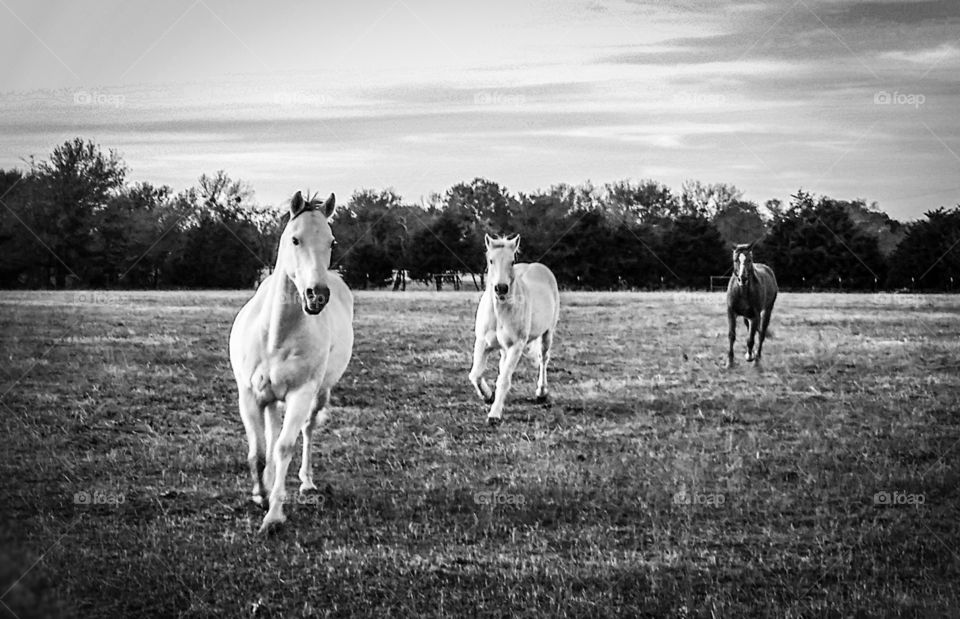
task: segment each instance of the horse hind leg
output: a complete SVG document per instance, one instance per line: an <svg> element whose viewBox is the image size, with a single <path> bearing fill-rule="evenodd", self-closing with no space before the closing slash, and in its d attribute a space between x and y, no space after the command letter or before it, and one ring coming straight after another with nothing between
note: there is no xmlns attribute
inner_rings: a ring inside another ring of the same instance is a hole
<svg viewBox="0 0 960 619"><path fill-rule="evenodd" d="M547 368L550 358L550 353L553 337L553 330L548 330L540 338L539 368L538 385L537 383L536 395L538 402L543 402L547 400L548 394Z"/></svg>
<svg viewBox="0 0 960 619"><path fill-rule="evenodd" d="M318 395L309 418L302 430L302 455L299 476L301 482L300 493L314 491L318 488L313 482L311 444L313 432L324 424L328 416L328 409L331 391L327 390Z"/></svg>
<svg viewBox="0 0 960 619"><path fill-rule="evenodd" d="M761 323L759 331L759 336L756 359L759 364L763 346L769 325L772 307L765 310L762 314Z"/></svg>
<svg viewBox="0 0 960 619"><path fill-rule="evenodd" d="M266 461L266 447L264 423L264 412L252 391L247 389L241 389L239 396L239 406L241 417L248 438L248 455L247 459L253 484L252 493L252 498L255 503L262 505L266 502L266 488L263 477Z"/></svg>

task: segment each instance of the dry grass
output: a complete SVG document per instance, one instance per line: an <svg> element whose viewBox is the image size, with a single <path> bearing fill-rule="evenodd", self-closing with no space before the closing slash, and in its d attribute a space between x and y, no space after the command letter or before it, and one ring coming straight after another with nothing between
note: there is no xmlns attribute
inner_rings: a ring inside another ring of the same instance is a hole
<svg viewBox="0 0 960 619"><path fill-rule="evenodd" d="M226 355L228 326L247 293L6 293L3 300L0 423L4 438L0 541L0 616L209 616L556 614L690 616L950 615L960 606L960 514L957 491L960 450L960 298L884 295L782 295L776 307L762 373L744 364L724 372L726 322L721 294L565 293L548 405L534 403L534 368L525 361L499 430L485 427L485 409L467 384L476 293L359 293L354 360L335 395L332 421L315 445L320 494L290 505L288 527L271 539L255 535L262 512L248 501L245 444ZM877 505L878 492L912 504Z"/></svg>

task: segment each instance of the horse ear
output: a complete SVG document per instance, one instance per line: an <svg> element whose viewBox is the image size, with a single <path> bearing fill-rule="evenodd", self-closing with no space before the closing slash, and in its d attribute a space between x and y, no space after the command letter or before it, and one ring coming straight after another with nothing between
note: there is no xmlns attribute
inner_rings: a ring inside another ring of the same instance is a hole
<svg viewBox="0 0 960 619"><path fill-rule="evenodd" d="M520 235L516 234L511 238L507 241L512 244L514 253L519 252L520 239Z"/></svg>
<svg viewBox="0 0 960 619"><path fill-rule="evenodd" d="M291 200L290 207L290 215L291 219L297 216L302 213L305 207L305 202L301 192L298 190Z"/></svg>
<svg viewBox="0 0 960 619"><path fill-rule="evenodd" d="M493 238L488 234L485 233L484 241L485 243L485 247L489 250L491 247L493 242Z"/></svg>
<svg viewBox="0 0 960 619"><path fill-rule="evenodd" d="M336 208L335 196L332 192L323 205L323 212L326 218L330 218L333 214Z"/></svg>

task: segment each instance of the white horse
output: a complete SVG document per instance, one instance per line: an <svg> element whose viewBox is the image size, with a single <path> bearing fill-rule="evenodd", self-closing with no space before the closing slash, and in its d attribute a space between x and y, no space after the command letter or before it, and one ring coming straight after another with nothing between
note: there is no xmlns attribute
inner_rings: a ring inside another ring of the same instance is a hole
<svg viewBox="0 0 960 619"><path fill-rule="evenodd" d="M555 277L547 267L539 263L515 263L520 237L494 239L486 234L487 285L479 303L476 316L476 336L473 365L469 378L481 398L492 405L487 418L491 426L501 423L504 402L511 385L512 376L526 348L538 360L539 374L536 393L539 402L547 398L547 369L553 337L559 317L559 292ZM497 379L495 390L491 390L483 376L488 356L496 347L500 349L499 375Z"/></svg>
<svg viewBox="0 0 960 619"><path fill-rule="evenodd" d="M344 373L352 354L353 338L353 296L338 274L328 271L334 239L328 221L335 209L335 197L332 193L326 201L306 200L298 191L290 203L289 220L280 238L275 271L260 284L255 296L238 312L230 336L230 358L238 388L240 413L249 442L248 460L253 481L253 499L261 505L267 499L269 508L260 528L261 533L284 522L283 503L286 498L285 478L296 446L297 435L303 433L302 458L299 474L302 492L314 490L310 453L312 432L326 420L331 389Z"/></svg>

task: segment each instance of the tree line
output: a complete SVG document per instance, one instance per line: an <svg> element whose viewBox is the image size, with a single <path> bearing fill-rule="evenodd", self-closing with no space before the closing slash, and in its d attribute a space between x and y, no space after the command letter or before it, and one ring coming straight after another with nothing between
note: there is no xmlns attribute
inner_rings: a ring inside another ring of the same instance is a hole
<svg viewBox="0 0 960 619"><path fill-rule="evenodd" d="M483 287L483 234L521 234L520 260L545 262L565 289L620 289L707 288L712 276L729 275L733 245L752 242L756 260L772 265L783 288L865 290L888 289L953 290L960 265L960 208L931 210L918 222L900 223L863 200L843 201L798 191L787 204L772 199L760 205L743 199L743 193L731 185L685 182L679 192L653 180L553 186L545 190L514 194L492 180L480 178L457 184L414 205L392 190L358 190L337 210L332 223L338 242L331 262L353 288L404 287L408 279L440 286L446 281ZM274 263L278 238L285 223L281 210L257 206L251 186L222 172L201 175L196 186L177 192L167 186L127 182L128 167L116 153L79 138L56 147L46 161L29 160L26 170L0 170L0 287L209 288L252 287Z"/></svg>

